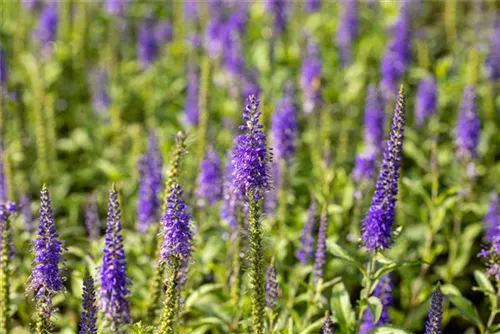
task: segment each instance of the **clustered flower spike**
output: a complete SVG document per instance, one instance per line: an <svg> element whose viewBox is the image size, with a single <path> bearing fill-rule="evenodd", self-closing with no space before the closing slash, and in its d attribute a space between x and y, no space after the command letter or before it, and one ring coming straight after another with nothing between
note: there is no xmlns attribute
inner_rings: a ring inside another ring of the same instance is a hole
<svg viewBox="0 0 500 334"><path fill-rule="evenodd" d="M114 187L109 192L107 224L106 234L100 276L99 307L106 317L116 324L123 323L129 323L131 319L130 317L129 304L127 298L130 292L128 287L129 283L126 273L126 261L123 243L120 204L118 198L118 193Z"/></svg>
<svg viewBox="0 0 500 334"><path fill-rule="evenodd" d="M170 191L165 212L162 219L164 239L161 251L161 257L160 262L165 263L170 263L174 261L180 261L181 264L185 264L190 258L192 250L192 241L193 237L189 226L190 216L187 211L187 207L183 198L182 197L183 192L179 184L174 184Z"/></svg>
<svg viewBox="0 0 500 334"><path fill-rule="evenodd" d="M266 9L272 14L273 18L273 31L276 36L280 35L285 28L288 18L288 12L289 10L287 0L266 0Z"/></svg>
<svg viewBox="0 0 500 334"><path fill-rule="evenodd" d="M155 30L154 24L151 19L147 19L146 21L142 23L139 29L138 36L138 41L137 45L138 49L138 58L143 68L146 69L155 61L158 56L159 52L159 47L158 42L156 38L154 28Z"/></svg>
<svg viewBox="0 0 500 334"><path fill-rule="evenodd" d="M392 292L394 288L392 278L390 274L386 274L381 277L379 282L374 292L374 296L379 298L381 302L382 306L382 311L379 320L375 323L370 309L366 310L363 316L363 319L360 330L360 334L368 334L374 327L389 323L390 321L388 309L394 303L394 299L392 295Z"/></svg>
<svg viewBox="0 0 500 334"><path fill-rule="evenodd" d="M442 334L442 317L443 295L440 288L439 283L432 295L430 309L428 314L428 318L425 329L425 334Z"/></svg>
<svg viewBox="0 0 500 334"><path fill-rule="evenodd" d="M51 296L56 293L64 290L63 280L60 272L59 265L61 261L62 249L62 243L59 239L54 221L49 191L45 186L43 186L40 199L41 203L38 232L38 236L34 244L35 259L32 264L32 272L30 276L27 291L32 292L37 303L41 307L41 311L48 319L54 310L51 301Z"/></svg>
<svg viewBox="0 0 500 334"><path fill-rule="evenodd" d="M308 209L307 218L302 230L300 241L300 248L297 250L296 255L300 262L305 265L309 260L313 258L314 254L314 236L313 234L316 227L317 221L316 213L317 211L317 205L315 200L313 200L310 205Z"/></svg>
<svg viewBox="0 0 500 334"><path fill-rule="evenodd" d="M322 66L320 57L318 44L312 40L309 40L305 57L303 61L301 71L300 84L303 95L303 109L306 114L313 112L322 102L321 80L322 78Z"/></svg>
<svg viewBox="0 0 500 334"><path fill-rule="evenodd" d="M293 88L292 86L288 86L285 91L285 95L277 105L271 120L271 136L273 147L273 153L276 160L283 160L289 162L294 156L296 151L298 132L297 107L295 101Z"/></svg>
<svg viewBox="0 0 500 334"><path fill-rule="evenodd" d="M493 243L496 238L500 238L500 195L497 193L491 193L490 198L489 204L488 211L485 218L486 228L486 234L485 232L486 239L489 243Z"/></svg>
<svg viewBox="0 0 500 334"><path fill-rule="evenodd" d="M5 52L1 47L0 50L0 86L4 86L7 82L8 76L7 67L6 56Z"/></svg>
<svg viewBox="0 0 500 334"><path fill-rule="evenodd" d="M139 221L139 230L142 232L146 231L149 225L157 222L160 208L160 193L162 182L162 166L163 164L161 152L159 146L158 139L154 130L151 130L148 138L148 146L147 153L138 158L138 166L140 178L139 191L139 196L137 204L137 209Z"/></svg>
<svg viewBox="0 0 500 334"><path fill-rule="evenodd" d="M367 152L380 152L382 149L384 137L385 117L385 113L381 95L380 95L379 91L374 85L370 85L368 89L368 95L366 101L364 120L364 139Z"/></svg>
<svg viewBox="0 0 500 334"><path fill-rule="evenodd" d="M85 223L89 239L89 240L94 241L98 240L100 235L100 229L101 225L99 219L99 215L98 211L97 202L94 194L92 194L87 198L87 202L85 204L84 215Z"/></svg>
<svg viewBox="0 0 500 334"><path fill-rule="evenodd" d="M464 88L462 101L460 107L456 129L456 143L458 150L457 154L459 158L467 160L474 159L477 155L477 150L479 142L480 130L480 120L479 120L476 102L476 91L474 86L469 85Z"/></svg>
<svg viewBox="0 0 500 334"><path fill-rule="evenodd" d="M418 88L416 100L415 113L416 121L417 125L422 126L428 117L435 113L437 106L437 89L435 80L433 76L431 74L426 78L421 80Z"/></svg>
<svg viewBox="0 0 500 334"><path fill-rule="evenodd" d="M185 102L184 106L184 110L187 120L190 125L197 125L199 118L199 102L198 98L199 94L199 70L197 66L193 64L189 64L187 70L187 89Z"/></svg>
<svg viewBox="0 0 500 334"><path fill-rule="evenodd" d="M488 72L488 77L493 81L500 80L500 19L497 19L496 26L491 33L489 49L489 54L486 61L486 65Z"/></svg>
<svg viewBox="0 0 500 334"><path fill-rule="evenodd" d="M94 284L94 280L87 270L86 272L83 281L82 306L83 310L81 316L79 327L79 334L97 334L97 316L96 297L96 293Z"/></svg>
<svg viewBox="0 0 500 334"><path fill-rule="evenodd" d="M221 198L222 194L222 173L220 160L216 152L212 149L207 151L205 158L201 163L201 170L197 182L196 196L203 201L203 203L213 204Z"/></svg>
<svg viewBox="0 0 500 334"><path fill-rule="evenodd" d="M387 99L394 97L397 90L398 85L402 78L405 72L411 57L411 2L402 2L400 9L399 15L396 22L392 28L393 38L386 48L381 61L381 69L382 79L381 84L383 89L384 97Z"/></svg>
<svg viewBox="0 0 500 334"><path fill-rule="evenodd" d="M401 162L404 136L405 114L405 101L403 93L403 89L401 86L396 104L389 140L386 145L380 171L371 205L367 214L362 223L362 242L365 247L370 250L385 249L391 246L392 242L392 228L394 221L396 201L396 197L398 192L398 182L400 174L399 170Z"/></svg>
<svg viewBox="0 0 500 334"><path fill-rule="evenodd" d="M340 50L340 54L342 62L344 66L349 65L352 61L352 45L357 36L358 32L359 20L358 15L357 0L349 0L344 3L344 10L342 14L340 25L337 31L336 37Z"/></svg>
<svg viewBox="0 0 500 334"><path fill-rule="evenodd" d="M268 265L267 269L266 288L266 306L271 309L275 307L277 303L276 304L276 300L278 296L278 291L277 270L273 263L272 265Z"/></svg>
<svg viewBox="0 0 500 334"><path fill-rule="evenodd" d="M314 271L314 281L317 282L323 278L324 270L324 266L326 262L327 251L326 244L326 240L328 236L328 215L326 211L323 211L321 215L319 228L317 240L317 246L315 254Z"/></svg>
<svg viewBox="0 0 500 334"><path fill-rule="evenodd" d="M57 37L58 24L59 20L58 5L56 1L52 1L46 4L41 13L39 18L39 22L35 33L40 42L41 46L46 47L50 47L49 44L55 41Z"/></svg>
<svg viewBox="0 0 500 334"><path fill-rule="evenodd" d="M237 137L237 145L233 153L234 176L233 183L238 192L243 196L252 197L257 200L261 198L264 192L272 188L269 168L269 164L272 160L272 156L266 142L266 138L262 130L263 125L259 123L259 118L261 114L259 110L259 101L255 95L250 95L247 100L247 104L243 112L243 119L247 122L239 128L246 132Z"/></svg>
<svg viewBox="0 0 500 334"><path fill-rule="evenodd" d="M328 313L329 312L327 312L323 321L322 328L322 334L333 334L334 332L334 328L333 323Z"/></svg>

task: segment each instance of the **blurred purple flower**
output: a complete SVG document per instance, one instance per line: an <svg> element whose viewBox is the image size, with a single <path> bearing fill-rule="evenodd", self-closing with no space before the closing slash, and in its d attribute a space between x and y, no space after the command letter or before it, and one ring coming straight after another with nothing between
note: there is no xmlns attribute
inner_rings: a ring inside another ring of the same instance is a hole
<svg viewBox="0 0 500 334"><path fill-rule="evenodd" d="M41 191L40 204L41 202L38 232L38 236L34 244L35 259L32 264L33 269L28 282L27 291L32 292L36 301L45 317L49 319L54 309L51 300L52 295L56 293L64 290L63 280L60 272L59 265L61 261L62 249L62 243L59 239L54 221L49 191L44 185Z"/></svg>
<svg viewBox="0 0 500 334"><path fill-rule="evenodd" d="M4 86L7 82L8 78L7 64L5 51L1 48L0 49L0 86Z"/></svg>
<svg viewBox="0 0 500 334"><path fill-rule="evenodd" d="M79 325L79 334L97 334L97 316L96 297L96 293L95 289L94 280L90 275L88 271L86 271L83 281L82 306L83 310L81 314L81 317Z"/></svg>
<svg viewBox="0 0 500 334"><path fill-rule="evenodd" d="M90 79L92 98L92 102L94 111L98 113L103 112L107 110L111 104L111 99L109 94L108 81L108 76L107 72L105 68L101 68L93 71Z"/></svg>
<svg viewBox="0 0 500 334"><path fill-rule="evenodd" d="M170 190L170 194L167 201L167 207L162 218L164 239L161 251L161 255L160 262L165 263L170 263L173 261L180 261L181 265L182 266L187 263L191 256L192 248L192 242L193 236L189 226L190 216L187 211L187 207L183 198L182 199L183 192L179 184L175 184Z"/></svg>
<svg viewBox="0 0 500 334"><path fill-rule="evenodd" d="M94 194L89 195L85 204L84 213L84 218L89 240L94 241L98 240L100 236L100 225L98 209L97 202Z"/></svg>
<svg viewBox="0 0 500 334"><path fill-rule="evenodd" d="M188 64L187 73L187 89L184 107L184 111L187 120L189 124L193 126L198 123L199 115L199 71L197 66L193 64Z"/></svg>
<svg viewBox="0 0 500 334"><path fill-rule="evenodd" d="M258 69L253 68L246 71L244 77L243 75L242 91L242 95L246 97L252 95L259 96L261 92L261 89L259 83L259 74L257 70Z"/></svg>
<svg viewBox="0 0 500 334"><path fill-rule="evenodd" d="M376 155L374 151L366 153L358 154L355 159L355 165L353 173L353 178L356 183L358 183L362 180L369 180L373 178L375 173L375 165Z"/></svg>
<svg viewBox="0 0 500 334"><path fill-rule="evenodd" d="M428 319L426 323L425 330L425 334L442 334L442 315L443 297L444 297L441 291L439 283L432 295L430 309L428 315Z"/></svg>
<svg viewBox="0 0 500 334"><path fill-rule="evenodd" d="M277 160L283 160L289 163L294 156L296 151L298 132L297 107L295 101L295 96L293 86L288 86L285 90L284 95L280 102L277 105L271 119L271 136L273 147L273 153Z"/></svg>
<svg viewBox="0 0 500 334"><path fill-rule="evenodd" d="M493 81L500 80L500 19L496 21L496 26L493 30L490 38L489 53L486 61L486 65L488 72L488 77Z"/></svg>
<svg viewBox="0 0 500 334"><path fill-rule="evenodd" d="M110 14L113 15L122 15L124 14L127 7L127 0L106 0L105 3L105 11Z"/></svg>
<svg viewBox="0 0 500 334"><path fill-rule="evenodd" d="M156 60L159 54L159 50L158 41L155 35L155 25L148 19L142 23L139 29L138 36L138 58L143 68L146 69Z"/></svg>
<svg viewBox="0 0 500 334"><path fill-rule="evenodd" d="M154 36L157 42L160 46L164 45L172 40L173 36L173 29L171 24L167 19L156 24L154 28Z"/></svg>
<svg viewBox="0 0 500 334"><path fill-rule="evenodd" d="M321 84L322 74L322 66L319 51L319 47L317 43L311 40L309 40L305 56L302 64L300 82L303 95L303 109L306 114L313 112L322 102Z"/></svg>
<svg viewBox="0 0 500 334"><path fill-rule="evenodd" d="M325 317L324 321L323 319L322 330L322 334L333 334L334 332L334 325L329 315L327 314Z"/></svg>
<svg viewBox="0 0 500 334"><path fill-rule="evenodd" d="M437 105L437 89L434 77L430 75L426 78L421 80L418 88L416 100L415 111L416 122L418 126L422 126L429 117L436 111Z"/></svg>
<svg viewBox="0 0 500 334"><path fill-rule="evenodd" d="M266 292L266 306L270 309L274 308L277 305L276 300L278 296L278 289L277 272L276 268L273 263L267 266Z"/></svg>
<svg viewBox="0 0 500 334"><path fill-rule="evenodd" d="M497 193L491 193L490 196L488 211L484 219L486 227L485 235L486 239L489 243L493 243L496 238L500 238L500 195Z"/></svg>
<svg viewBox="0 0 500 334"><path fill-rule="evenodd" d="M105 240L105 246L103 250L103 256L100 275L99 306L102 312L113 324L128 323L131 321L130 314L130 307L127 298L130 293L128 286L130 283L127 277L125 252L123 246L123 242L121 218L120 205L118 198L118 193L113 186L109 193L107 224Z"/></svg>
<svg viewBox="0 0 500 334"><path fill-rule="evenodd" d="M284 175L282 175L281 167L279 163L274 160L270 165L272 179L273 181L273 186L270 190L265 193L265 197L264 206L265 212L268 216L272 217L276 215L276 211L278 207L279 195L277 190L281 188Z"/></svg>
<svg viewBox="0 0 500 334"><path fill-rule="evenodd" d="M367 152L379 152L382 150L384 137L385 117L385 113L382 99L378 90L374 85L370 85L368 89L368 94L366 102L364 118L364 140Z"/></svg>
<svg viewBox="0 0 500 334"><path fill-rule="evenodd" d="M327 252L326 244L326 240L328 236L328 221L329 219L328 214L325 209L321 215L319 228L317 242L317 246L315 254L314 271L313 276L315 283L323 279L324 271L324 267L326 262Z"/></svg>
<svg viewBox="0 0 500 334"><path fill-rule="evenodd" d="M318 11L321 7L321 0L306 0L305 5L306 9L310 12Z"/></svg>
<svg viewBox="0 0 500 334"><path fill-rule="evenodd" d="M266 8L273 17L273 31L276 36L280 35L285 28L288 18L289 4L287 0L266 0Z"/></svg>
<svg viewBox="0 0 500 334"><path fill-rule="evenodd" d="M370 309L368 308L363 315L363 319L360 330L360 334L368 334L375 326L379 326L385 324L390 323L389 313L388 310L389 306L393 305L394 301L392 294L394 287L392 280L391 274L385 274L380 278L379 282L376 287L373 295L379 299L382 305L382 309L380 317L376 324L374 322L373 315Z"/></svg>
<svg viewBox="0 0 500 334"><path fill-rule="evenodd" d="M458 151L457 152L458 157L462 159L469 160L473 159L477 157L480 132L480 122L477 109L476 100L476 91L475 87L471 85L468 85L464 88L462 101L460 107L456 128L456 143Z"/></svg>
<svg viewBox="0 0 500 334"><path fill-rule="evenodd" d="M394 223L396 200L402 155L404 135L405 115L405 101L402 87L398 95L389 139L386 145L374 195L368 212L362 222L362 244L368 249L374 251L378 249L385 249L391 246L392 242L392 227Z"/></svg>
<svg viewBox="0 0 500 334"><path fill-rule="evenodd" d="M259 110L259 101L255 95L250 95L247 100L247 104L243 112L243 119L247 124L239 126L241 130L246 132L237 137L237 146L233 153L234 175L233 183L238 192L243 196L252 197L255 199L260 199L263 193L272 188L269 168L269 164L272 160L272 156L266 142L266 138L262 130L263 125L259 123L259 118L261 114Z"/></svg>
<svg viewBox="0 0 500 334"><path fill-rule="evenodd" d="M296 255L299 260L304 266L308 261L313 258L314 254L314 242L315 242L313 234L315 230L317 222L317 207L316 202L313 198L309 206L306 220L302 230L300 241L300 248L296 251Z"/></svg>
<svg viewBox="0 0 500 334"><path fill-rule="evenodd" d="M58 26L59 18L58 7L58 3L54 1L55 2L50 2L45 5L40 15L38 25L35 31L35 35L38 39L42 47L49 48L50 46L49 44L56 41L57 35Z"/></svg>
<svg viewBox="0 0 500 334"><path fill-rule="evenodd" d="M359 20L358 15L357 0L349 0L344 3L344 10L341 17L341 21L337 31L336 37L340 52L341 59L344 66L349 65L352 61L352 45L357 36L358 32Z"/></svg>
<svg viewBox="0 0 500 334"><path fill-rule="evenodd" d="M201 199L203 204L213 204L222 198L222 173L220 160L216 152L212 149L207 151L204 159L201 163L200 168L200 174L198 175L197 184L196 196Z"/></svg>
<svg viewBox="0 0 500 334"><path fill-rule="evenodd" d="M198 13L198 1L196 0L185 0L184 3L184 12L185 16L189 21L193 21L197 19L199 14Z"/></svg>
<svg viewBox="0 0 500 334"><path fill-rule="evenodd" d="M24 193L20 195L20 204L22 212L23 220L28 232L32 232L34 229L34 217L33 212L31 208L31 199L27 193Z"/></svg>

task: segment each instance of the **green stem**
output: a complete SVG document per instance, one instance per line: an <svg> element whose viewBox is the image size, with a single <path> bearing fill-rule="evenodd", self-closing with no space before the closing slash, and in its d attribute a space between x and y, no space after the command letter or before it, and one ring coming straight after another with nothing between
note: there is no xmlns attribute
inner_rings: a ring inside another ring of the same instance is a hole
<svg viewBox="0 0 500 334"><path fill-rule="evenodd" d="M180 261L174 258L170 268L171 270L169 277L166 283L167 288L165 297L165 301L164 305L163 312L161 319L161 325L160 329L159 334L173 334L177 333L176 325L176 321L178 316L178 308L179 304L178 302L180 281L179 283L179 273L181 268Z"/></svg>
<svg viewBox="0 0 500 334"><path fill-rule="evenodd" d="M373 276L376 262L375 258L376 252L372 257L370 261L367 266L367 279L365 288L362 290L362 294L360 300L360 307L356 327L356 333L359 333L363 318L364 313L367 307L367 301L370 296L370 294L373 284Z"/></svg>
<svg viewBox="0 0 500 334"><path fill-rule="evenodd" d="M253 198L253 194L248 194L249 208L249 232L250 254L250 276L252 288L251 296L252 302L252 334L264 334L265 305L265 288L266 284L265 279L265 270L263 242L263 233L259 215L259 202Z"/></svg>
<svg viewBox="0 0 500 334"><path fill-rule="evenodd" d="M500 308L499 310L498 306L494 307L492 304L492 309L489 317L488 320L484 334L490 334L490 328L493 326L495 318L497 314L500 314ZM497 293L496 297L497 301L497 305L500 301L500 280L498 280L497 283Z"/></svg>
<svg viewBox="0 0 500 334"><path fill-rule="evenodd" d="M8 314L9 306L9 268L10 256L9 251L10 247L9 243L10 233L10 222L9 217L2 222L0 224L3 224L2 231L0 238L1 245L0 260L0 334L8 334L8 326L9 318Z"/></svg>
<svg viewBox="0 0 500 334"><path fill-rule="evenodd" d="M237 310L238 308L240 299L241 291L241 259L242 243L243 245L242 238L241 227L238 222L238 228L235 236L232 263L232 272L231 293L230 291L231 299L231 303Z"/></svg>

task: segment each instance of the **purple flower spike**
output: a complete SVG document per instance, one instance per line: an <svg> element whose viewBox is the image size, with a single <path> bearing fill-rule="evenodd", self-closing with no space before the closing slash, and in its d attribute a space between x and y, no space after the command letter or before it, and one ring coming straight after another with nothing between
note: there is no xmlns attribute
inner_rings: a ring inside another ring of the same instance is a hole
<svg viewBox="0 0 500 334"><path fill-rule="evenodd" d="M480 130L480 120L479 120L476 102L476 91L474 86L469 85L464 88L462 101L460 107L458 119L456 127L456 143L458 150L457 154L460 159L470 160L476 158L478 153L477 150L479 142Z"/></svg>
<svg viewBox="0 0 500 334"><path fill-rule="evenodd" d="M443 295L440 288L439 283L432 295L431 304L425 329L425 334L442 334L442 315Z"/></svg>
<svg viewBox="0 0 500 334"><path fill-rule="evenodd" d="M221 198L222 194L222 175L220 163L220 160L216 152L211 148L206 154L205 159L201 163L201 170L198 177L196 195L204 203L213 204Z"/></svg>
<svg viewBox="0 0 500 334"><path fill-rule="evenodd" d="M127 1L125 0L106 0L105 3L105 8L106 12L112 15L123 15L125 12L127 5Z"/></svg>
<svg viewBox="0 0 500 334"><path fill-rule="evenodd" d="M497 20L496 26L493 30L490 39L489 54L486 61L486 65L488 72L488 77L493 81L500 80L500 20Z"/></svg>
<svg viewBox="0 0 500 334"><path fill-rule="evenodd" d="M149 20L145 20L147 21L142 23L139 29L138 38L138 58L143 68L143 69L147 69L157 58L159 54L159 49L158 42L155 36L155 29L152 22Z"/></svg>
<svg viewBox="0 0 500 334"><path fill-rule="evenodd" d="M170 263L174 261L179 261L183 265L187 264L191 256L192 248L192 242L193 236L189 226L190 216L187 211L187 207L183 198L182 197L183 191L178 183L171 188L169 197L167 201L167 207L162 219L164 239L161 251L161 257L160 261L164 263Z"/></svg>
<svg viewBox="0 0 500 334"><path fill-rule="evenodd" d="M266 9L270 12L273 17L273 31L276 36L280 35L284 29L286 25L288 18L288 10L289 12L288 4L286 0L266 0Z"/></svg>
<svg viewBox="0 0 500 334"><path fill-rule="evenodd" d="M259 118L261 114L259 110L259 102L256 96L252 95L247 98L247 104L243 112L243 118L247 124L240 126L240 130L245 131L245 134L238 135L236 148L233 153L234 175L234 185L238 192L243 196L252 197L257 200L261 198L264 193L272 188L269 164L272 160L272 156L270 151L267 146L266 138L262 130L263 125L259 123Z"/></svg>
<svg viewBox="0 0 500 334"><path fill-rule="evenodd" d="M353 173L353 178L356 183L362 182L360 181L364 180L369 180L373 178L375 173L375 162L376 154L373 152L369 152L371 153L357 155L355 161L355 167Z"/></svg>
<svg viewBox="0 0 500 334"><path fill-rule="evenodd" d="M90 89L92 94L92 102L94 110L97 114L103 112L107 110L111 104L111 98L108 91L108 75L106 69L103 68L94 70L90 77L91 85Z"/></svg>
<svg viewBox="0 0 500 334"><path fill-rule="evenodd" d="M4 158L6 153L5 152L1 146L0 147L0 204L6 203L7 199L7 194L8 192L7 187L7 183L5 177L5 173Z"/></svg>
<svg viewBox="0 0 500 334"><path fill-rule="evenodd" d="M382 150L384 137L385 113L382 101L382 98L378 90L374 85L370 85L368 89L368 94L366 102L364 120L364 139L367 151L379 152Z"/></svg>
<svg viewBox="0 0 500 334"><path fill-rule="evenodd" d="M277 303L276 300L278 296L278 289L277 272L276 268L273 263L267 267L266 291L266 306L271 309L275 307Z"/></svg>
<svg viewBox="0 0 500 334"><path fill-rule="evenodd" d="M36 302L40 305L41 310L48 319L51 315L53 311L51 296L56 293L64 290L64 286L59 267L61 261L62 249L62 243L59 239L54 221L49 191L43 185L40 201L41 203L38 232L38 236L34 244L35 259L32 264L33 268L29 280L27 291L32 292Z"/></svg>
<svg viewBox="0 0 500 334"><path fill-rule="evenodd" d="M415 112L416 122L418 126L422 126L429 117L436 111L437 105L437 89L434 77L431 75L426 78L420 81L417 93L416 102Z"/></svg>
<svg viewBox="0 0 500 334"><path fill-rule="evenodd" d="M370 309L366 310L363 316L363 321L360 330L360 334L368 334L375 326L379 326L390 322L389 314L388 310L389 306L393 305L394 301L392 294L393 288L394 290L392 279L390 274L386 274L381 277L379 282L374 292L374 296L379 298L381 302L382 306L382 311L379 319L376 324L373 321L373 316Z"/></svg>
<svg viewBox="0 0 500 334"><path fill-rule="evenodd" d="M283 160L289 162L295 154L297 142L298 133L297 107L295 101L293 87L286 87L285 95L278 104L272 116L271 123L271 134L273 146L273 153L277 160Z"/></svg>
<svg viewBox="0 0 500 334"><path fill-rule="evenodd" d="M310 12L313 12L318 11L321 7L321 0L306 0L305 5L306 9Z"/></svg>
<svg viewBox="0 0 500 334"><path fill-rule="evenodd" d="M0 48L0 86L4 86L7 82L8 78L7 65L6 59L6 55L4 50Z"/></svg>
<svg viewBox="0 0 500 334"><path fill-rule="evenodd" d="M80 322L79 328L79 334L97 334L97 318L96 295L95 288L93 279L87 271L85 274L83 281L82 307L83 309Z"/></svg>
<svg viewBox="0 0 500 334"><path fill-rule="evenodd" d="M317 246L315 255L314 272L314 281L317 282L323 278L324 271L324 267L326 262L327 251L326 246L326 240L328 236L328 222L329 218L327 213L325 209L321 215L320 224L318 233Z"/></svg>
<svg viewBox="0 0 500 334"><path fill-rule="evenodd" d="M386 145L380 171L371 205L367 214L362 223L362 243L368 249L374 251L378 249L385 249L390 247L392 243L392 228L394 221L396 198L398 191L398 182L400 174L400 167L402 155L404 135L405 115L405 101L403 93L403 88L401 87L398 96L391 128L390 137Z"/></svg>
<svg viewBox="0 0 500 334"><path fill-rule="evenodd" d="M322 325L322 334L333 334L334 332L334 326L332 321L328 313L325 316L325 318Z"/></svg>
<svg viewBox="0 0 500 334"><path fill-rule="evenodd" d="M22 194L20 197L20 205L24 223L28 231L28 232L32 232L34 228L34 223L33 225L34 217L33 212L31 208L31 199L28 194Z"/></svg>
<svg viewBox="0 0 500 334"><path fill-rule="evenodd" d="M130 293L128 286L129 282L126 273L126 263L125 252L123 246L123 242L121 218L120 205L118 198L118 193L113 187L109 192L107 224L106 234L100 276L99 306L104 315L114 324L128 323L131 321L129 307L129 303L127 298Z"/></svg>
<svg viewBox="0 0 500 334"><path fill-rule="evenodd" d="M314 254L314 238L313 234L316 227L317 221L317 206L314 198L309 207L306 221L303 227L300 242L301 247L297 250L296 255L300 262L305 265L309 260L313 258Z"/></svg>
<svg viewBox="0 0 500 334"><path fill-rule="evenodd" d="M100 235L100 225L98 209L97 202L94 194L88 196L87 201L85 204L84 215L86 228L88 234L89 240L94 241L98 240Z"/></svg>
<svg viewBox="0 0 500 334"><path fill-rule="evenodd" d="M187 71L187 90L184 108L185 115L187 120L190 125L195 125L198 123L199 115L199 106L198 102L199 92L199 71L197 66L193 64L189 64Z"/></svg>
<svg viewBox="0 0 500 334"><path fill-rule="evenodd" d="M58 12L58 5L55 1L47 4L43 9L40 15L39 22L35 32L35 34L38 38L40 42L41 46L42 46L47 48L51 46L49 44L55 41L57 37L58 23L59 19Z"/></svg>
<svg viewBox="0 0 500 334"><path fill-rule="evenodd" d="M496 238L500 238L500 195L497 193L491 193L490 198L488 211L485 217L486 231L485 235L486 239L489 243L493 243Z"/></svg>
<svg viewBox="0 0 500 334"><path fill-rule="evenodd" d="M158 23L154 28L154 36L157 42L160 46L164 45L171 41L173 37L173 30L172 26L170 22L166 20L163 21Z"/></svg>
<svg viewBox="0 0 500 334"><path fill-rule="evenodd" d="M352 61L352 45L357 36L358 32L359 20L358 15L357 0L347 0L344 5L344 10L341 18L341 22L336 34L337 42L339 46L341 59L344 66L349 65Z"/></svg>
<svg viewBox="0 0 500 334"><path fill-rule="evenodd" d="M221 218L227 221L233 230L233 232L236 232L238 228L238 221L237 212L239 206L240 208L242 204L241 197L237 192L234 183L234 165L231 159L233 153L236 149L236 144L233 148L228 154L224 173L223 192L223 202L221 208Z"/></svg>
<svg viewBox="0 0 500 334"><path fill-rule="evenodd" d="M303 95L303 109L306 114L313 112L322 102L321 84L322 74L322 66L319 51L319 46L314 41L310 40L307 49L305 57L302 65L300 83Z"/></svg>

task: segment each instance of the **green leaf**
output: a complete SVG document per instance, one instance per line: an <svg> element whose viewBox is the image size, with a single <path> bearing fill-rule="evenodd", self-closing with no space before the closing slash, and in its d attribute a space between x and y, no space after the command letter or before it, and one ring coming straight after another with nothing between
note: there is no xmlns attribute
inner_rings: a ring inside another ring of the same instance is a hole
<svg viewBox="0 0 500 334"><path fill-rule="evenodd" d="M357 268L358 268L365 278L366 280L367 278L367 273L362 263L361 263L346 253L341 247L341 246L336 243L332 240L327 240L327 247L331 254L338 258L339 258L344 261L348 262L352 264Z"/></svg>
<svg viewBox="0 0 500 334"><path fill-rule="evenodd" d="M384 325L373 329L368 333L371 334L412 334L411 332L404 330L406 329L399 328L389 325Z"/></svg>
<svg viewBox="0 0 500 334"><path fill-rule="evenodd" d="M373 323L377 323L380 318L382 311L383 307L381 302L380 299L374 296L372 296L368 298L368 305L370 309L371 313L373 317Z"/></svg>
<svg viewBox="0 0 500 334"><path fill-rule="evenodd" d="M335 315L338 321L339 325L343 332L349 333L354 325L355 320L355 316L350 299L349 295L343 283L340 282L333 286L332 293L331 308Z"/></svg>
<svg viewBox="0 0 500 334"><path fill-rule="evenodd" d="M485 291L488 296L490 300L490 302L493 308L496 308L497 306L498 301L495 295L495 290L492 284L486 275L482 271L476 270L474 272L474 276L477 283L481 289Z"/></svg>
<svg viewBox="0 0 500 334"><path fill-rule="evenodd" d="M323 319L321 318L311 324L299 333L302 334L317 333L319 328L321 328L323 321Z"/></svg>
<svg viewBox="0 0 500 334"><path fill-rule="evenodd" d="M479 327L481 333L484 331L484 325L481 320L479 316L478 312L476 308L472 303L472 302L462 296L453 294L448 294L450 295L446 295L450 302L455 305L460 315L461 315L468 320L478 327Z"/></svg>

